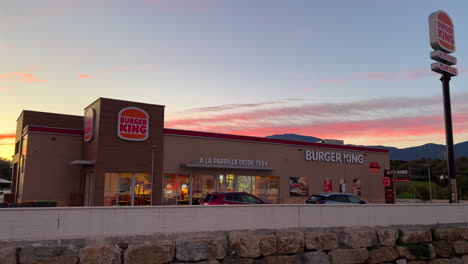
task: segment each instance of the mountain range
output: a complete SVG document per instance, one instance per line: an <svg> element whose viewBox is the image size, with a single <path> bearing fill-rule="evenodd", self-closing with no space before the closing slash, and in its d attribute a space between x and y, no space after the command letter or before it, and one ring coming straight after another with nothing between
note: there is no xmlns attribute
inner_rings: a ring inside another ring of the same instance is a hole
<svg viewBox="0 0 468 264"><path fill-rule="evenodd" d="M390 160L404 160L406 161L419 159L424 158L441 159L445 159L446 146L439 144L429 143L419 146L399 149L401 148L395 148L395 147L375 145L363 146L364 147L387 149L390 151ZM276 135L267 136L267 138L290 140L297 141L310 142L314 143L323 140L316 137L299 135L295 134L282 134ZM468 140L454 145L455 158L463 156L468 157Z"/></svg>

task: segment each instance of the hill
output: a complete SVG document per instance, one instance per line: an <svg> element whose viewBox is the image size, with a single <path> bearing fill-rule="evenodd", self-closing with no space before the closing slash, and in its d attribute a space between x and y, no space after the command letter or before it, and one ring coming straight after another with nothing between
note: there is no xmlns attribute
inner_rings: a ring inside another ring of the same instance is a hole
<svg viewBox="0 0 468 264"><path fill-rule="evenodd" d="M419 159L423 158L440 159L445 159L445 153L446 149L445 145L430 143L419 146L399 149L394 147L386 146L362 146L365 147L387 149L390 151L390 160L404 160L406 161ZM316 137L299 135L295 134L282 134L278 135L267 136L267 138L271 138L280 139L300 141L307 142L316 142L322 139ZM454 145L455 157L459 157L463 156L468 157L468 140Z"/></svg>
<svg viewBox="0 0 468 264"><path fill-rule="evenodd" d="M278 139L291 140L297 141L310 142L314 143L318 141L322 140L322 139L310 136L306 136L294 134L280 134L276 135L266 136L266 138Z"/></svg>

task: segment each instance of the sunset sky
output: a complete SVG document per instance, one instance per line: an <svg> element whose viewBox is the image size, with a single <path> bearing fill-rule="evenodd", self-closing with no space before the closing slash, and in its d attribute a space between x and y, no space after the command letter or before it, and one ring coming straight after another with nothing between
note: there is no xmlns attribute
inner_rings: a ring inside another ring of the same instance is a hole
<svg viewBox="0 0 468 264"><path fill-rule="evenodd" d="M468 1L414 1L244 0L99 0L92 1L41 0L1 0L0 9L0 157L11 159L17 119L23 109L77 115L83 115L83 108L99 97L166 105L165 128L172 128L257 136L291 133L330 139L342 139L347 144L392 146L401 148L431 143L445 144L442 92L439 74L431 72L428 17L433 11L444 10L451 16L455 26L456 53L451 54L458 58L459 75L451 80L454 143L468 141Z"/></svg>

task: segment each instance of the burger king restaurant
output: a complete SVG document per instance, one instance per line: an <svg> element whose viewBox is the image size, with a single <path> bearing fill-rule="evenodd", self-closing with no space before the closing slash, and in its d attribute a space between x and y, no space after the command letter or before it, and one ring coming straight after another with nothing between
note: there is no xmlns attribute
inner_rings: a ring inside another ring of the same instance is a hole
<svg viewBox="0 0 468 264"><path fill-rule="evenodd" d="M42 200L55 200L59 206L137 206L160 205L199 205L207 193L237 191L251 193L269 203L304 203L308 196L317 192L340 192L353 193L370 202L384 203L383 170L389 168L389 154L387 150L337 144L301 142L297 141L164 128L164 106L103 98L99 98L84 109L84 116L79 116L31 111L23 111L17 121L13 174L12 193L7 199L11 202L22 202Z"/></svg>

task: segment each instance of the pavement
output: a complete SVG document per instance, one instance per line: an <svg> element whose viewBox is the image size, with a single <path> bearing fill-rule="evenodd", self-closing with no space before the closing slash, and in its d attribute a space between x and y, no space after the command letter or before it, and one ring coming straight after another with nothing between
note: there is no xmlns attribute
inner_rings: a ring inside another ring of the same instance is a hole
<svg viewBox="0 0 468 264"><path fill-rule="evenodd" d="M430 201L425 201L418 199L396 199L396 204L404 204L421 203L449 203L449 201L447 200L432 200L432 202ZM461 203L468 203L468 201L466 200L462 200L458 202Z"/></svg>

